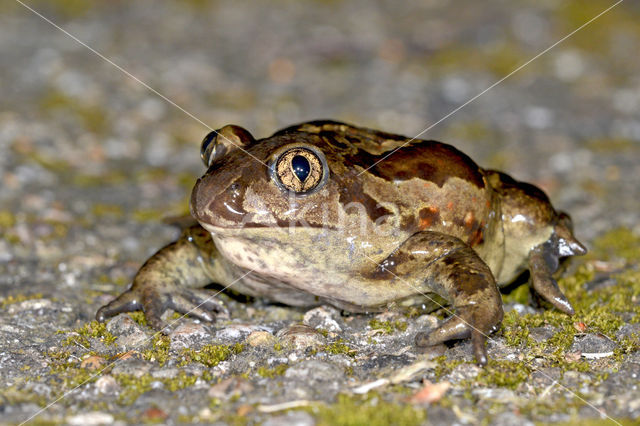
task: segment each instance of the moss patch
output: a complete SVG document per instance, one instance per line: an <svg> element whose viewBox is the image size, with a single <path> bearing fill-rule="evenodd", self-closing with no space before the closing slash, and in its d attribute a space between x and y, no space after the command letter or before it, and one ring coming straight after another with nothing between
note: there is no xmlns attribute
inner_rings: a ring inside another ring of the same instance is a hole
<svg viewBox="0 0 640 426"><path fill-rule="evenodd" d="M33 294L27 294L9 295L5 297L0 300L0 308L5 308L9 305L22 302L28 300L39 299L43 298L42 293L35 293Z"/></svg>
<svg viewBox="0 0 640 426"><path fill-rule="evenodd" d="M563 373L570 370L591 373L595 383L607 376L607 371L615 367L615 363L621 361L624 355L638 350L640 343L638 336L632 335L619 340L614 337L621 326L627 323L640 321L640 306L632 301L640 298L640 272L636 269L627 269L623 272L609 275L598 272L595 268L593 260L623 259L626 263L636 263L640 257L640 238L626 229L615 229L595 240L590 255L578 261L583 261L574 274L558 280L559 285L574 307L576 314L571 317L551 308L532 314L521 316L514 311L506 312L502 325L502 333L507 345L525 348L527 359L540 358L547 361L547 366L560 367ZM580 327L575 327L577 322L584 323L587 333L600 333L615 341L619 345L614 352L615 356L598 362L582 360L574 361L566 356L576 336L582 332ZM530 329L543 326L553 326L556 332L552 337L544 341L534 341L530 335ZM588 290L587 283L597 283L599 279L609 281L606 285L596 286L592 290Z"/></svg>
<svg viewBox="0 0 640 426"><path fill-rule="evenodd" d="M16 222L15 215L11 212L8 210L0 210L0 229L6 229L10 228L14 226Z"/></svg>
<svg viewBox="0 0 640 426"><path fill-rule="evenodd" d="M162 365L166 363L169 358L170 341L169 337L164 335L160 333L156 333L153 337L152 344L152 348L146 350L142 352L143 359L151 361L155 361Z"/></svg>
<svg viewBox="0 0 640 426"><path fill-rule="evenodd" d="M80 360L67 351L50 351L46 354L50 358L49 365L50 371L53 376L50 380L50 385L59 393L63 393L77 386L95 381L100 376L97 372L84 368L80 367Z"/></svg>
<svg viewBox="0 0 640 426"><path fill-rule="evenodd" d="M372 319L369 323L370 327L375 330L381 330L385 334L391 334L395 331L404 332L407 328L407 323L404 321L381 321L376 319Z"/></svg>
<svg viewBox="0 0 640 426"><path fill-rule="evenodd" d="M120 218L123 216L123 211L122 206L114 204L97 203L92 206L92 212L96 217L101 218L107 217Z"/></svg>
<svg viewBox="0 0 640 426"><path fill-rule="evenodd" d="M604 260L623 259L627 261L633 261L637 264L640 259L640 236L635 234L627 228L620 227L612 230L602 235L593 242L590 252L586 255L586 259L595 259Z"/></svg>
<svg viewBox="0 0 640 426"><path fill-rule="evenodd" d="M365 396L339 394L335 404L315 406L307 410L315 416L318 425L330 425L353 426L365 424L371 426L384 426L392 424L411 426L421 424L427 419L426 411L412 406L393 403L386 401L375 392L371 392Z"/></svg>
<svg viewBox="0 0 640 426"><path fill-rule="evenodd" d="M328 353L333 354L344 354L352 357L356 355L357 352L346 344L344 342L342 339L338 339L338 340L334 342L324 346L323 350Z"/></svg>
<svg viewBox="0 0 640 426"><path fill-rule="evenodd" d="M198 351L191 349L184 349L181 354L184 358L183 365L189 362L197 362L203 364L208 367L212 367L227 359L232 355L241 353L245 348L242 344L237 343L233 345L205 345Z"/></svg>
<svg viewBox="0 0 640 426"><path fill-rule="evenodd" d="M519 385L527 380L531 373L531 368L524 363L517 361L504 361L490 360L487 366L481 370L477 377L473 380L475 384L479 384L482 386L493 387L491 386L505 387L511 389L516 389Z"/></svg>
<svg viewBox="0 0 640 426"><path fill-rule="evenodd" d="M104 131L108 123L106 118L109 114L100 106L87 103L80 99L76 98L72 98L59 91L52 90L41 99L41 106L44 111L49 111L60 110L77 117L84 126L90 131L100 134Z"/></svg>
<svg viewBox="0 0 640 426"><path fill-rule="evenodd" d="M77 344L86 348L89 349L91 345L90 339L97 339L107 345L114 345L117 337L107 331L106 324L94 320L77 329L71 331L72 335L68 336L62 343L66 346Z"/></svg>
<svg viewBox="0 0 640 426"><path fill-rule="evenodd" d="M148 324L146 317L143 311L134 311L127 314L132 318L132 320L142 326L147 326Z"/></svg>
<svg viewBox="0 0 640 426"><path fill-rule="evenodd" d="M280 364L273 368L261 367L258 369L257 373L262 377L273 379L274 378L283 375L288 368L289 368L289 364Z"/></svg>
<svg viewBox="0 0 640 426"><path fill-rule="evenodd" d="M132 404L141 395L153 388L154 383L162 383L166 389L172 392L194 385L198 378L197 376L189 375L182 370L173 378L156 378L147 373L141 376L137 376L125 374L119 374L114 376L122 389L119 396L119 402L126 404Z"/></svg>

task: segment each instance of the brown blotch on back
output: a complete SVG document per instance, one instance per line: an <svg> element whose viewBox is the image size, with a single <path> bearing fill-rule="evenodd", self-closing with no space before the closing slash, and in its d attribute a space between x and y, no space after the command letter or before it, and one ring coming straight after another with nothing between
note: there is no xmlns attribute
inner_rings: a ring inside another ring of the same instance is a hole
<svg viewBox="0 0 640 426"><path fill-rule="evenodd" d="M339 202L344 206L350 203L355 202L364 206L368 216L374 222L381 217L391 214L391 211L377 203L371 196L366 193L360 180L356 178L342 181L342 187L339 198Z"/></svg>
<svg viewBox="0 0 640 426"><path fill-rule="evenodd" d="M344 164L358 165L365 169L369 167L369 173L389 181L408 180L414 178L419 178L442 187L449 178L456 177L469 182L479 188L485 187L482 171L472 159L452 146L434 141L415 139L405 146L402 145L410 140L403 136L353 126L343 123L331 121L316 121L293 126L276 133L274 136L295 132L304 132L321 136L322 140L329 145L344 150Z"/></svg>
<svg viewBox="0 0 640 426"><path fill-rule="evenodd" d="M471 183L479 188L485 188L483 177L480 169L468 156L451 146L433 141L415 141L410 144L399 149L380 162L388 152L378 156L370 154L362 149L353 154L346 154L345 159L354 164L359 164L365 167L372 166L367 172L388 181L402 181L417 178L430 182L442 187L449 178L457 177Z"/></svg>

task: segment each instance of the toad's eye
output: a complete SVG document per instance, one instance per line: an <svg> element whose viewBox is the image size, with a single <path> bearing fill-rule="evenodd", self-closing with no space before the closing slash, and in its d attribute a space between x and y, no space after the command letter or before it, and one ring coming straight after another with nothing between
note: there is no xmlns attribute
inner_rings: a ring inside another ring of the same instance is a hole
<svg viewBox="0 0 640 426"><path fill-rule="evenodd" d="M324 157L320 151L315 148L308 147L294 147L285 150L277 156L271 167L271 173L272 177L278 185L287 190L300 194L307 194L317 189L325 182L328 175L328 169Z"/></svg>
<svg viewBox="0 0 640 426"><path fill-rule="evenodd" d="M211 160L215 157L211 155L214 153L217 136L217 132L210 132L203 140L201 144L201 150L200 154L203 162L207 167L210 166Z"/></svg>

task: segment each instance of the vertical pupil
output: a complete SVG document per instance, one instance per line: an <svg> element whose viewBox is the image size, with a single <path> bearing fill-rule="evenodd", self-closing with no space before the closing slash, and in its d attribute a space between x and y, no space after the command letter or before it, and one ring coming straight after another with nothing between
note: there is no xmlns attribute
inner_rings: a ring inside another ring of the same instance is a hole
<svg viewBox="0 0 640 426"><path fill-rule="evenodd" d="M291 165L294 173L300 181L300 182L304 182L309 175L311 166L308 160L304 156L300 155L295 155L291 161Z"/></svg>

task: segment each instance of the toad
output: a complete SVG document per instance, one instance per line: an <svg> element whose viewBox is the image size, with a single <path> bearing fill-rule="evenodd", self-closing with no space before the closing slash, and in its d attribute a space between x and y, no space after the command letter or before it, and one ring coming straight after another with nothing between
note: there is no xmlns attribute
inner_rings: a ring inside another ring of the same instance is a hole
<svg viewBox="0 0 640 426"><path fill-rule="evenodd" d="M204 286L214 282L244 294L296 306L332 305L353 312L372 312L418 304L434 309L449 304L451 316L436 328L416 334L416 345L427 346L469 337L478 364L487 364L486 338L497 329L504 315L499 289L527 269L530 273L530 284L534 291L556 308L570 315L575 312L553 277L561 258L587 253L585 247L574 237L569 215L555 210L546 194L536 186L515 180L502 172L483 169L453 146L433 141L414 139L331 121L315 121L292 126L258 141L242 127L228 125L206 136L200 151L207 170L193 188L190 207L197 224L186 228L179 239L158 251L140 268L130 288L97 312L99 322L122 312L143 310L151 327L163 329L162 314L169 309L211 322L224 308Z"/></svg>

